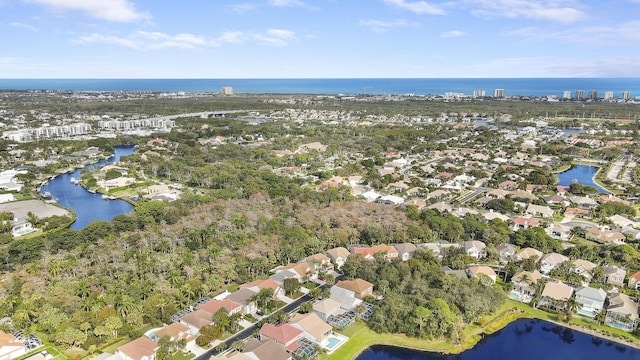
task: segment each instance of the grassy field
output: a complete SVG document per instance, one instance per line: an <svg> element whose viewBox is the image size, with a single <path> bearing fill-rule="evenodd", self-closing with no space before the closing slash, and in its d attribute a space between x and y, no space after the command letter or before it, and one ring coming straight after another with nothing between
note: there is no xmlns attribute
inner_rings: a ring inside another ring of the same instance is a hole
<svg viewBox="0 0 640 360"><path fill-rule="evenodd" d="M512 300L507 300L500 309L493 314L480 319L479 324L470 324L461 330L459 341L455 342L448 339L437 339L431 340L411 338L401 334L379 334L369 329L366 324L359 321L339 333L349 337L349 341L330 355L322 355L320 359L354 359L363 351L372 345L388 345L447 354L457 354L473 347L482 339L483 335L493 334L503 328L513 321L520 318L535 318L548 321L580 331L603 337L635 347L640 349L640 339L633 335L621 330L602 325L599 325L575 315L569 323L558 321L556 314L549 313Z"/></svg>

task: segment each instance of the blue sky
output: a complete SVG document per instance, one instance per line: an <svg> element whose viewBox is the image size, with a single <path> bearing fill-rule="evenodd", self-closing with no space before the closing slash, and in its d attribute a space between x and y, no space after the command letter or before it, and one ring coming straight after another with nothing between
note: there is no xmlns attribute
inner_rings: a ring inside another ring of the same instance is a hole
<svg viewBox="0 0 640 360"><path fill-rule="evenodd" d="M396 0L17 0L0 0L0 78L291 78L432 77L640 77L640 0L454 0L446 1Z"/></svg>

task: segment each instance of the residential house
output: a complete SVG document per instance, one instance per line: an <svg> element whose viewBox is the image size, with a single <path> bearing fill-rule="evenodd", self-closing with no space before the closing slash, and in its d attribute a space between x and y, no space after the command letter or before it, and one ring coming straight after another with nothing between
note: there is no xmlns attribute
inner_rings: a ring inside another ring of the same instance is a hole
<svg viewBox="0 0 640 360"><path fill-rule="evenodd" d="M331 249L326 252L327 255L336 266L337 269L340 269L348 257L352 255L350 251L343 247L338 247Z"/></svg>
<svg viewBox="0 0 640 360"><path fill-rule="evenodd" d="M343 280L339 281L334 285L336 286L353 292L355 297L359 299L364 299L369 296L373 295L373 284L370 283L360 278L356 278L352 280Z"/></svg>
<svg viewBox="0 0 640 360"><path fill-rule="evenodd" d="M628 287L629 287L636 290L640 290L640 271L632 272L629 276L628 283Z"/></svg>
<svg viewBox="0 0 640 360"><path fill-rule="evenodd" d="M246 283L239 286L241 288L246 288L258 293L260 290L268 288L272 289L274 292L274 299L278 297L285 292L279 283L270 278L268 279L261 279L255 280L249 283Z"/></svg>
<svg viewBox="0 0 640 360"><path fill-rule="evenodd" d="M159 344L145 336L143 336L132 341L117 348L116 355L119 355L122 359L127 360L154 360L156 353L159 348Z"/></svg>
<svg viewBox="0 0 640 360"><path fill-rule="evenodd" d="M616 203L621 204L627 206L631 205L628 201L621 199L617 197L612 194L604 194L599 197L599 200L601 204L612 203Z"/></svg>
<svg viewBox="0 0 640 360"><path fill-rule="evenodd" d="M290 320L290 324L295 327L296 327L304 332L303 336L310 341L321 347L326 347L329 337L333 332L332 326L323 321L315 312L305 314L294 314Z"/></svg>
<svg viewBox="0 0 640 360"><path fill-rule="evenodd" d="M181 317L179 321L184 325L188 326L192 334L198 334L201 328L209 325L213 324L213 314L207 311L203 310L196 310Z"/></svg>
<svg viewBox="0 0 640 360"><path fill-rule="evenodd" d="M607 218L615 225L622 228L627 227L640 227L640 224L637 222L620 215L615 214Z"/></svg>
<svg viewBox="0 0 640 360"><path fill-rule="evenodd" d="M626 277L626 269L624 268L609 264L603 266L604 271L605 283L620 286L624 286L624 281Z"/></svg>
<svg viewBox="0 0 640 360"><path fill-rule="evenodd" d="M554 216L554 211L550 208L548 206L532 204L529 204L525 212L526 215L543 217L544 218L550 218Z"/></svg>
<svg viewBox="0 0 640 360"><path fill-rule="evenodd" d="M205 303L197 306L197 310L203 310L209 313L214 314L218 312L219 310L224 309L228 312L229 315L242 312L242 305L227 298L220 300L212 299Z"/></svg>
<svg viewBox="0 0 640 360"><path fill-rule="evenodd" d="M511 192L506 190L500 189L496 189L487 193L488 196L494 198L499 199L503 199L506 197L511 195Z"/></svg>
<svg viewBox="0 0 640 360"><path fill-rule="evenodd" d="M564 262L569 260L569 258L561 254L557 253L549 253L544 255L540 260L540 271L544 274L549 274L553 269L557 268Z"/></svg>
<svg viewBox="0 0 640 360"><path fill-rule="evenodd" d="M166 337L175 342L182 340L186 341L185 342L185 348L190 348L194 346L196 337L192 334L189 327L179 322L174 322L150 333L149 338L158 343L161 338Z"/></svg>
<svg viewBox="0 0 640 360"><path fill-rule="evenodd" d="M484 249L486 248L486 244L483 242L475 240L471 241L467 241L463 243L464 249L465 249L465 253L469 256L476 257L474 258L479 259L485 256Z"/></svg>
<svg viewBox="0 0 640 360"><path fill-rule="evenodd" d="M605 323L606 325L627 331L634 331L637 327L639 306L627 295L623 293L614 293L609 298L609 305L607 308Z"/></svg>
<svg viewBox="0 0 640 360"><path fill-rule="evenodd" d="M520 199L528 201L535 201L539 199L538 197L534 195L529 192L522 190L516 190L511 193L512 200L513 199Z"/></svg>
<svg viewBox="0 0 640 360"><path fill-rule="evenodd" d="M482 216L488 221L490 221L494 219L499 219L505 222L509 221L510 219L508 216L504 215L499 212L496 212L491 209L492 210L482 213Z"/></svg>
<svg viewBox="0 0 640 360"><path fill-rule="evenodd" d="M467 272L464 270L454 270L447 266L442 266L441 268L445 275L453 275L463 280L468 280L469 278Z"/></svg>
<svg viewBox="0 0 640 360"><path fill-rule="evenodd" d="M308 265L312 267L314 271L319 272L325 272L334 268L330 258L326 254L318 253L304 258Z"/></svg>
<svg viewBox="0 0 640 360"><path fill-rule="evenodd" d="M426 201L421 199L408 199L401 205L405 208L412 206L415 206L418 210L422 210L426 205Z"/></svg>
<svg viewBox="0 0 640 360"><path fill-rule="evenodd" d="M14 336L12 334L8 334L1 330L0 331L0 360L8 360L16 358L26 354L26 346L21 342Z"/></svg>
<svg viewBox="0 0 640 360"><path fill-rule="evenodd" d="M555 205L568 206L570 203L566 197L559 195L546 195L548 196L543 196L543 200L544 200L546 204L553 205Z"/></svg>
<svg viewBox="0 0 640 360"><path fill-rule="evenodd" d="M294 273L294 277L300 282L304 282L307 280L314 280L317 276L317 272L305 261L297 263L291 263L283 266L279 266L276 270L277 272L282 271L289 271Z"/></svg>
<svg viewBox="0 0 640 360"><path fill-rule="evenodd" d="M398 258L398 253L395 247L383 244L379 244L371 247L352 247L351 249L355 258L362 258L368 260L375 260L375 253L383 253L384 260L392 260Z"/></svg>
<svg viewBox="0 0 640 360"><path fill-rule="evenodd" d="M313 304L313 309L316 314L325 321L329 321L329 317L345 312L341 308L341 304L337 301L333 299L329 298L325 298L325 299L318 301Z"/></svg>
<svg viewBox="0 0 640 360"><path fill-rule="evenodd" d="M304 332L300 329L290 324L282 324L275 326L268 323L265 323L259 331L259 340L263 341L268 340L274 341L289 352L293 352L298 346L298 342L303 336Z"/></svg>
<svg viewBox="0 0 640 360"><path fill-rule="evenodd" d="M573 264L573 271L578 274L584 277L584 279L587 284L592 280L593 276L593 271L597 266L596 264L586 260L578 259L573 261L572 266Z"/></svg>
<svg viewBox="0 0 640 360"><path fill-rule="evenodd" d="M588 197L580 196L570 196L568 199L570 202L583 209L590 209L595 208L599 205L598 204L595 200Z"/></svg>
<svg viewBox="0 0 640 360"><path fill-rule="evenodd" d="M414 254L417 249L416 245L415 245L411 243L405 242L406 243L396 244L394 246L398 253L398 258L403 261L406 261L412 258L413 258Z"/></svg>
<svg viewBox="0 0 640 360"><path fill-rule="evenodd" d="M516 245L508 243L499 243L495 248L501 262L506 263L512 260L515 256L517 248Z"/></svg>
<svg viewBox="0 0 640 360"><path fill-rule="evenodd" d="M530 302L536 291L536 286L542 277L542 274L537 270L531 271L533 272L525 271L519 272L513 275L511 279L513 283L513 288L512 293L514 293L519 301L526 303Z"/></svg>
<svg viewBox="0 0 640 360"><path fill-rule="evenodd" d="M585 230L585 235L586 239L590 240L595 241L602 244L613 244L617 245L624 244L626 239L625 235L619 232L612 231L607 229L595 227L592 227Z"/></svg>
<svg viewBox="0 0 640 360"><path fill-rule="evenodd" d="M517 189L519 185L517 182L509 180L505 181L504 181L499 184L498 183L498 188L504 190L508 191L512 191Z"/></svg>
<svg viewBox="0 0 640 360"><path fill-rule="evenodd" d="M405 200L405 198L399 196L391 195L384 195L379 198L375 201L378 203L396 206L403 204Z"/></svg>
<svg viewBox="0 0 640 360"><path fill-rule="evenodd" d="M546 229L545 228L546 233L551 237L557 239L565 241L569 240L571 236L571 228L567 226L560 224L554 224Z"/></svg>
<svg viewBox="0 0 640 360"><path fill-rule="evenodd" d="M520 261L529 259L530 258L534 258L537 263L542 258L543 254L542 252L536 249L529 247L522 249L516 253L516 259Z"/></svg>
<svg viewBox="0 0 640 360"><path fill-rule="evenodd" d="M494 270L490 267L482 265L478 265L476 266L471 266L466 269L468 273L471 278L478 278L482 280L483 276L489 278L493 284L497 279L497 275Z"/></svg>
<svg viewBox="0 0 640 360"><path fill-rule="evenodd" d="M574 289L570 286L558 281L549 281L545 286L542 293L539 305L545 306L556 309L560 309L564 308L564 302L568 300L573 295Z"/></svg>
<svg viewBox="0 0 640 360"><path fill-rule="evenodd" d="M246 359L256 360L293 360L293 355L289 353L273 340L260 341L254 338L250 338L246 343L242 354L237 355L246 355ZM243 357L234 360L245 360Z"/></svg>
<svg viewBox="0 0 640 360"><path fill-rule="evenodd" d="M578 311L581 315L593 316L603 310L607 294L605 291L599 288L581 287L576 291L575 296L576 300L580 307Z"/></svg>
<svg viewBox="0 0 640 360"><path fill-rule="evenodd" d="M531 227L536 227L540 225L540 222L537 220L532 218L522 217L515 217L510 220L510 222L513 223L513 230L516 231L519 229L527 229Z"/></svg>
<svg viewBox="0 0 640 360"><path fill-rule="evenodd" d="M567 217L573 217L586 218L590 216L590 212L589 210L572 207L568 207L565 209L564 216Z"/></svg>
<svg viewBox="0 0 640 360"><path fill-rule="evenodd" d="M257 311L257 307L256 303L252 299L257 293L257 292L249 288L244 287L228 295L225 299L230 301L241 305L241 312L244 314L253 314Z"/></svg>

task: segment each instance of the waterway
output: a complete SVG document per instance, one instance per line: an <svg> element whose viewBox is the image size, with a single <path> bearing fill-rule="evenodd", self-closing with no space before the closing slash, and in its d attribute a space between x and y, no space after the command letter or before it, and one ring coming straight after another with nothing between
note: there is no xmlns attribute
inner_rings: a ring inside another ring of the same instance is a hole
<svg viewBox="0 0 640 360"><path fill-rule="evenodd" d="M594 182L594 177L597 172L599 168L595 166L585 165L573 165L571 168L565 171L557 173L556 174L559 180L558 185L568 186L575 182L579 183L583 185L590 186L595 188L601 193L608 193L610 192L600 186Z"/></svg>
<svg viewBox="0 0 640 360"><path fill-rule="evenodd" d="M71 173L62 174L49 181L47 185L42 186L40 190L41 194L48 192L56 199L58 204L74 211L76 215L76 220L70 227L79 231L88 225L93 221L100 220L111 221L115 215L129 213L133 210L133 206L128 202L118 199L103 199L101 194L90 192L79 185L75 185L71 182L72 178L76 179L80 179L82 169L88 169L105 166L106 164L119 161L120 157L132 154L134 150L134 146L119 146L115 147L115 153L108 158L89 165L81 169L77 169Z"/></svg>
<svg viewBox="0 0 640 360"><path fill-rule="evenodd" d="M640 359L640 350L541 320L529 319L518 319L499 331L481 340L474 348L457 355L443 355L387 346L377 346L369 348L356 358L356 360L484 360L492 359L499 360L503 359L532 360L551 359L574 360L591 360L614 359L619 360Z"/></svg>

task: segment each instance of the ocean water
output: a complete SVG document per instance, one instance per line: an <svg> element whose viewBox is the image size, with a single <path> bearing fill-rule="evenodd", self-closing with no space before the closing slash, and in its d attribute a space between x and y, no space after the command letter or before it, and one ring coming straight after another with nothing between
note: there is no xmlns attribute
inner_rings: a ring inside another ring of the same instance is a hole
<svg viewBox="0 0 640 360"><path fill-rule="evenodd" d="M0 79L0 90L59 90L82 91L141 91L164 92L219 92L222 87L231 86L235 93L276 94L396 94L441 95L447 92L471 94L476 90L484 90L487 96L491 96L496 88L504 89L506 96L516 95L527 96L545 96L549 95L562 96L564 91L570 91L574 97L576 90L583 90L585 98L590 90L597 90L599 97L604 97L605 92L612 91L615 97L621 97L624 91L629 91L632 97L640 96L640 78L394 78L362 78L348 79L339 79Z"/></svg>

